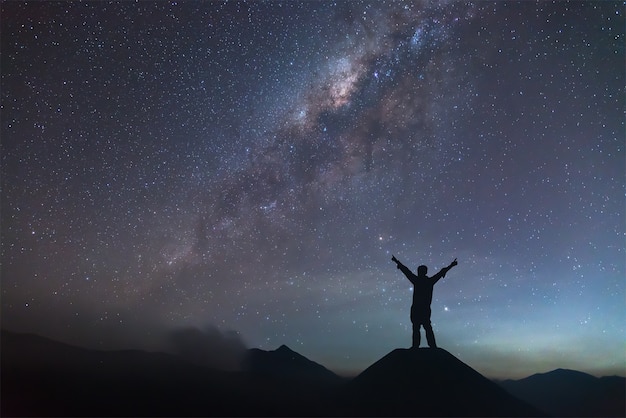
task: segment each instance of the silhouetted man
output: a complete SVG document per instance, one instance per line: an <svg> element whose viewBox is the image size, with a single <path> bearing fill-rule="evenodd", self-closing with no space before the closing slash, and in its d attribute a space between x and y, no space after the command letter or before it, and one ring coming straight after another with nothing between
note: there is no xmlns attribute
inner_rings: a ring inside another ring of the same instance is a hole
<svg viewBox="0 0 626 418"><path fill-rule="evenodd" d="M427 277L427 266L421 264L417 269L417 276L392 255L392 260L410 281L413 285L413 299L410 316L413 327L413 333L412 340L413 348L418 348L420 344L420 326L424 326L427 342L430 348L437 348L434 334L431 323L431 304L434 284L446 275L451 268L457 265L456 257L450 265L441 269L438 273L431 277Z"/></svg>

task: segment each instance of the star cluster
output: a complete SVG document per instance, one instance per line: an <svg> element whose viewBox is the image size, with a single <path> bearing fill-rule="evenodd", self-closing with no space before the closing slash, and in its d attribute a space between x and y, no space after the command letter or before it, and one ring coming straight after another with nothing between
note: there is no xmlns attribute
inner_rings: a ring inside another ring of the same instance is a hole
<svg viewBox="0 0 626 418"><path fill-rule="evenodd" d="M434 289L433 324L440 345L491 377L520 377L562 366L600 374L624 374L624 224L624 7L620 2L422 2L418 1L200 2L2 2L2 85L2 325L92 347L160 349L165 334L182 327L235 329L247 345L272 350L282 343L340 373L358 372L392 349L410 344L411 286L390 261L392 253L411 268L426 263L432 273L457 257L460 264Z"/></svg>

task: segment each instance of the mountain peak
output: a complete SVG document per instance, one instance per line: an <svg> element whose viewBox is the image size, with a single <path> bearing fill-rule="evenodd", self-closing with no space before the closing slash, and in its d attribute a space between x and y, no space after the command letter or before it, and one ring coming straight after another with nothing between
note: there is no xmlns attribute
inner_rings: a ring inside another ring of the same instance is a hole
<svg viewBox="0 0 626 418"><path fill-rule="evenodd" d="M368 368L349 383L346 390L347 414L367 414L381 416L413 416L417 415L460 416L536 416L541 414L527 404L517 399L445 350L425 348L421 349L395 349Z"/></svg>
<svg viewBox="0 0 626 418"><path fill-rule="evenodd" d="M294 351L289 348L289 347L284 344L282 344L279 348L275 350L276 352L283 353L294 353Z"/></svg>
<svg viewBox="0 0 626 418"><path fill-rule="evenodd" d="M277 349L272 351L268 351L257 349L249 349L244 364L244 369L258 375L269 376L284 379L301 379L305 378L309 379L324 380L331 382L341 380L338 376L323 366L311 360L292 350L287 346L283 344Z"/></svg>

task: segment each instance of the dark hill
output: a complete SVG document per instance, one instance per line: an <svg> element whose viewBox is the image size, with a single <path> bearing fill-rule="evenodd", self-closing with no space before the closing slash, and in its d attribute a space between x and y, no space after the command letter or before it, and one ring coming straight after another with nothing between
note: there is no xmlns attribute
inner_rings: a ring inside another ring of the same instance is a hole
<svg viewBox="0 0 626 418"><path fill-rule="evenodd" d="M86 349L66 344L33 334L14 333L3 329L1 336L2 349L1 353L3 370L16 368L41 371L45 370L82 371L113 373L129 373L135 370L157 369L165 367L173 368L190 367L190 364L175 356L163 353L153 353L137 350L105 351Z"/></svg>
<svg viewBox="0 0 626 418"><path fill-rule="evenodd" d="M319 364L295 352L283 344L278 350L266 351L254 348L248 351L243 364L243 369L249 379L250 384L249 388L253 402L264 407L255 415L278 416L322 416L332 414L333 410L328 401L346 381Z"/></svg>
<svg viewBox="0 0 626 418"><path fill-rule="evenodd" d="M501 386L515 396L528 402L554 416L626 416L626 378L615 376L598 378L588 374L572 370L558 369L547 373L536 374L520 380L507 380L500 382Z"/></svg>
<svg viewBox="0 0 626 418"><path fill-rule="evenodd" d="M244 370L239 373L216 370L189 362L180 357L163 353L151 353L137 350L111 351L90 350L69 345L35 335L3 331L1 335L0 416L295 416L328 415L328 398L345 381L328 370L284 346L275 351L249 350Z"/></svg>
<svg viewBox="0 0 626 418"><path fill-rule="evenodd" d="M528 404L514 397L496 384L468 366L443 349L396 349L375 363L350 382L347 386L341 402L340 414L354 416L538 416L543 414Z"/></svg>
<svg viewBox="0 0 626 418"><path fill-rule="evenodd" d="M244 370L256 375L276 378L313 380L330 383L339 383L342 379L334 373L323 366L295 352L285 345L281 345L277 350L270 351L266 351L254 348L249 350L244 361Z"/></svg>
<svg viewBox="0 0 626 418"><path fill-rule="evenodd" d="M220 371L194 365L178 357L162 353L151 353L133 350L121 351L102 351L79 348L34 335L9 332L3 330L1 335L0 416L161 416L254 415L255 411L240 388L245 387L245 379L239 374Z"/></svg>

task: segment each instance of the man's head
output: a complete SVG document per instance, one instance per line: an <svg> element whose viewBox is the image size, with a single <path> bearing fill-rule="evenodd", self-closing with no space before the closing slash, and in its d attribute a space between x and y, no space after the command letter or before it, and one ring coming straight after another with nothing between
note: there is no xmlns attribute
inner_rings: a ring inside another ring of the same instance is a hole
<svg viewBox="0 0 626 418"><path fill-rule="evenodd" d="M418 276L423 276L427 275L427 266L423 265L419 265L417 269Z"/></svg>

